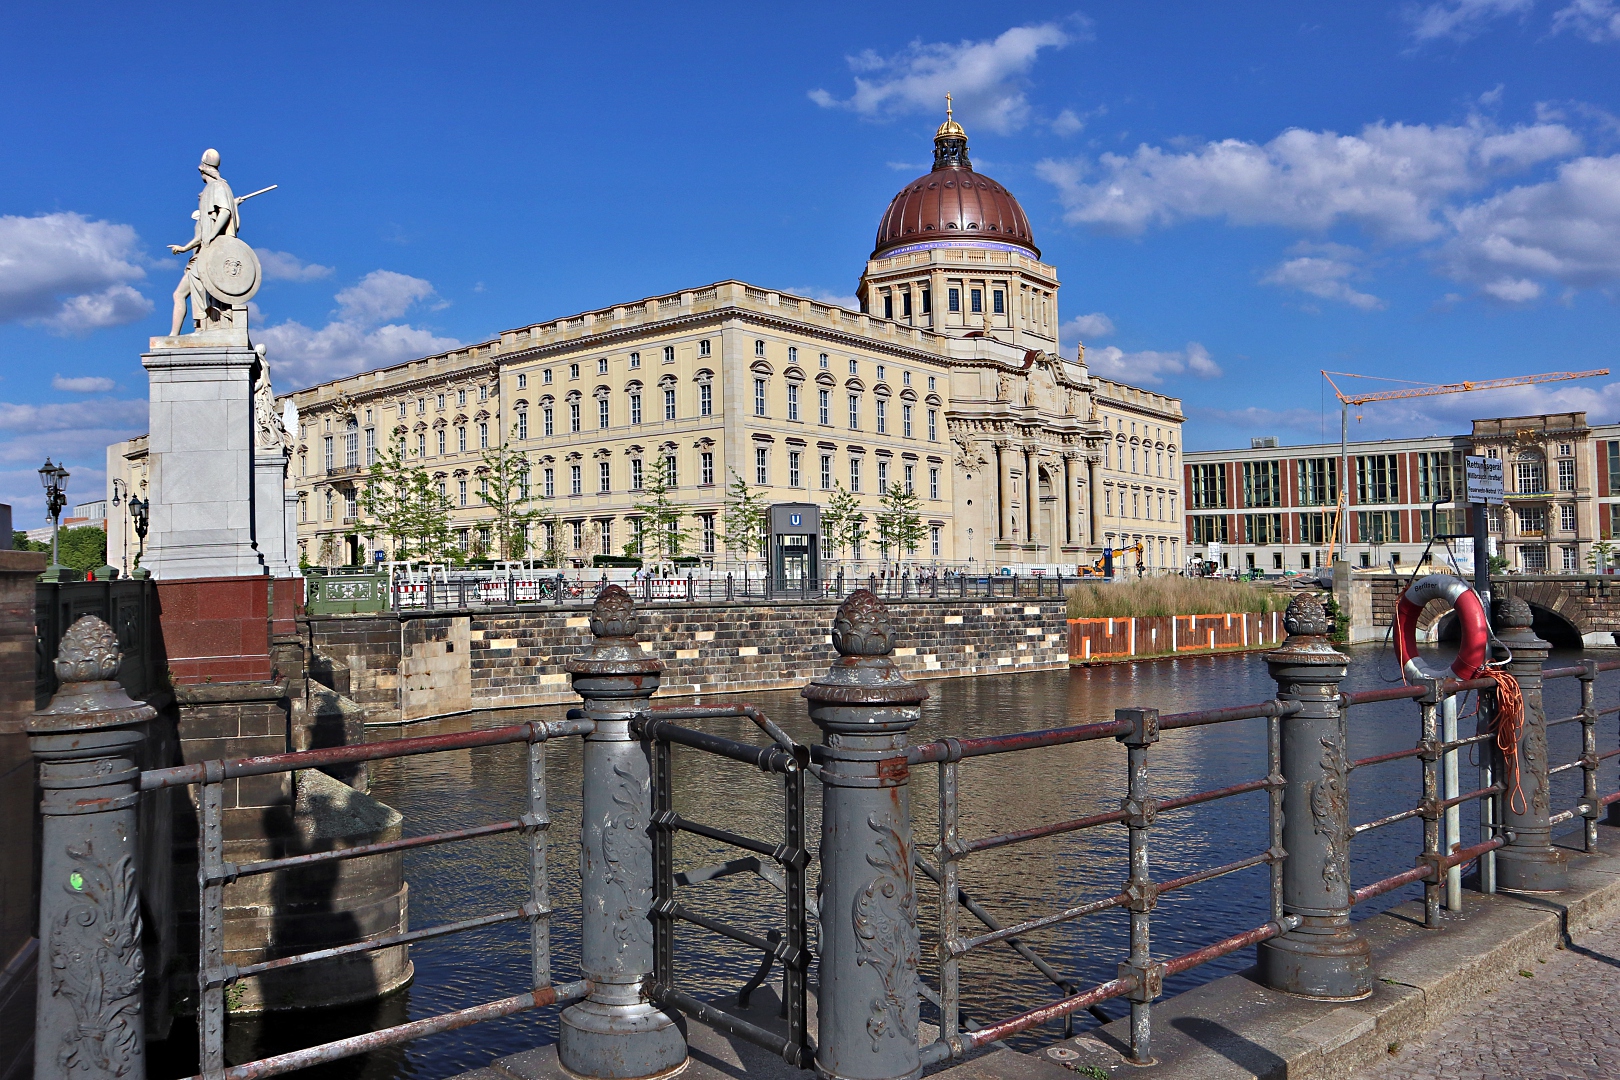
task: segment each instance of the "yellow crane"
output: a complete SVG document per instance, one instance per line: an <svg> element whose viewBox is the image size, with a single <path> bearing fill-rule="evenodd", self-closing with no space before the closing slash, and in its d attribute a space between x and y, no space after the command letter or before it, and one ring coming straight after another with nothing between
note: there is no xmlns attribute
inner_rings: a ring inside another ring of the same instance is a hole
<svg viewBox="0 0 1620 1080"><path fill-rule="evenodd" d="M1322 370L1321 374L1332 388L1341 405L1341 445L1339 489L1334 515L1333 541L1329 548L1329 561L1331 565L1335 542L1346 552L1349 544L1348 516L1345 512L1349 483L1347 430L1349 406L1369 403L1581 379L1610 375L1609 369L1596 369L1580 372L1560 372L1443 384L1416 383L1397 389L1358 394L1345 394L1333 379L1335 375L1345 378L1375 379L1379 377L1342 372Z"/></svg>

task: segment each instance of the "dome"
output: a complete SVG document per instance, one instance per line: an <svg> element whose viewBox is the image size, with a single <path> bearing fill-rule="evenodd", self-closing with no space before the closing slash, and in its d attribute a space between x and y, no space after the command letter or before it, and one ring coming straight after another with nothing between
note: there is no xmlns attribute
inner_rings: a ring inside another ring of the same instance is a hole
<svg viewBox="0 0 1620 1080"><path fill-rule="evenodd" d="M948 116L935 135L935 161L931 172L911 181L895 196L879 223L872 259L903 246L945 240L970 240L990 246L1010 246L1024 249L1039 259L1040 252L1033 242L1028 219L1015 197L998 182L973 170L969 157L965 131L952 118Z"/></svg>

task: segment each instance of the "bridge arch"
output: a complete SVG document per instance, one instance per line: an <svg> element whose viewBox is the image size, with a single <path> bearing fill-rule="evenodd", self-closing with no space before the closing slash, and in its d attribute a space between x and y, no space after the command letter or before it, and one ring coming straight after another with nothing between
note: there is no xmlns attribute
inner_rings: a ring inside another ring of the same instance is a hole
<svg viewBox="0 0 1620 1080"><path fill-rule="evenodd" d="M1554 586L1538 583L1527 587L1515 584L1507 586L1507 593L1523 598L1529 605L1533 616L1532 631L1556 648L1580 649L1591 631L1590 614L1582 602ZM1458 637L1457 618L1441 601L1432 601L1420 615L1419 628L1422 640L1433 642L1455 642Z"/></svg>

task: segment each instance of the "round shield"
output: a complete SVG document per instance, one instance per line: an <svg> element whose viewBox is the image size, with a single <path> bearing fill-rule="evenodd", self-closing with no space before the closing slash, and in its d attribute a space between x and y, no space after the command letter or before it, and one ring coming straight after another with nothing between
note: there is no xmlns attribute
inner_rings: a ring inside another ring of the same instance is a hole
<svg viewBox="0 0 1620 1080"><path fill-rule="evenodd" d="M234 236L220 236L207 244L198 262L202 280L210 295L233 306L243 305L258 291L262 278L259 261L249 245Z"/></svg>

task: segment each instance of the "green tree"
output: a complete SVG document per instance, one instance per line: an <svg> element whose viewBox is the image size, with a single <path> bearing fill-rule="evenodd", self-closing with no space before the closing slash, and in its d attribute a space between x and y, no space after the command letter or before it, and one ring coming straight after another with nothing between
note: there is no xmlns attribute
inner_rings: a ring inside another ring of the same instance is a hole
<svg viewBox="0 0 1620 1080"><path fill-rule="evenodd" d="M859 503L858 497L843 487L841 481L835 481L829 500L821 515L822 534L831 544L835 552L849 551L852 557L866 538L865 518Z"/></svg>
<svg viewBox="0 0 1620 1080"><path fill-rule="evenodd" d="M1601 540L1591 546L1587 558L1588 564L1594 572L1601 573L1614 565L1615 545L1608 540Z"/></svg>
<svg viewBox="0 0 1620 1080"><path fill-rule="evenodd" d="M449 553L451 545L447 501L440 495L436 483L420 462L410 462L396 444L383 449L370 468L370 474L360 493L358 501L361 512L373 521L377 530L391 539L394 558L415 558L442 562ZM328 537L321 545L319 560L329 566L335 557L335 548Z"/></svg>
<svg viewBox="0 0 1620 1080"><path fill-rule="evenodd" d="M656 458L643 482L643 500L633 505L639 513L639 535L627 546L626 554L649 556L658 559L672 559L681 555L691 538L690 528L682 528L683 507L669 497L667 458Z"/></svg>
<svg viewBox="0 0 1620 1080"><path fill-rule="evenodd" d="M724 545L727 552L736 554L745 559L759 547L768 514L768 506L763 495L757 492L733 470L729 470L732 479L728 485L722 523ZM763 558L767 553L761 549L758 554Z"/></svg>
<svg viewBox="0 0 1620 1080"><path fill-rule="evenodd" d="M896 561L902 561L907 554L915 552L925 533L920 512L920 497L912 490L907 490L900 484L890 483L880 498L881 508L876 515L879 543L887 557L891 550Z"/></svg>
<svg viewBox="0 0 1620 1080"><path fill-rule="evenodd" d="M25 530L13 530L12 548L20 551L50 551L50 541L38 542L29 540Z"/></svg>
<svg viewBox="0 0 1620 1080"><path fill-rule="evenodd" d="M503 441L498 448L486 448L481 452L482 464L479 498L496 512L492 527L492 550L496 558L503 560L522 559L528 551L530 530L554 518L548 507L531 505L531 465L526 451L512 446L510 441ZM517 438L515 424L510 439Z"/></svg>
<svg viewBox="0 0 1620 1080"><path fill-rule="evenodd" d="M59 564L83 572L89 571L106 563L106 533L98 526L81 526L61 530L59 537ZM49 551L49 543L45 542L45 550Z"/></svg>

